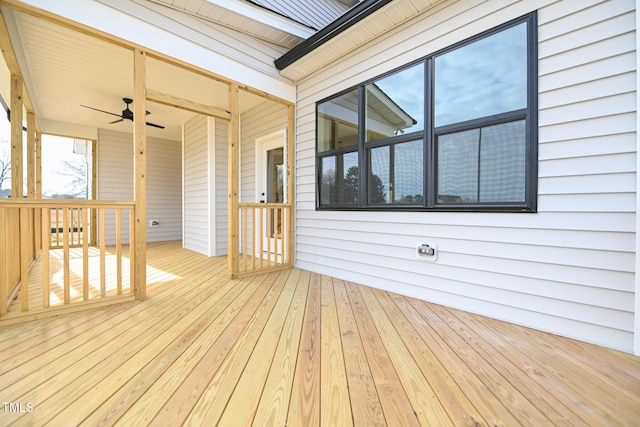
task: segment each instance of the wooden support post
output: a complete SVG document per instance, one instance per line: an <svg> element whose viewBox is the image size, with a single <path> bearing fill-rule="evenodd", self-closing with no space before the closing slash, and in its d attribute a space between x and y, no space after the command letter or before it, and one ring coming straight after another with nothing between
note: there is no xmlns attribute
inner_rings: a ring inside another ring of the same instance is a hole
<svg viewBox="0 0 640 427"><path fill-rule="evenodd" d="M229 84L229 107L231 115L228 130L228 263L229 277L236 278L239 271L239 213L238 207L239 175L239 128L239 89L237 84Z"/></svg>
<svg viewBox="0 0 640 427"><path fill-rule="evenodd" d="M12 74L11 77L11 145L12 149L11 162L12 189L11 193L11 197L15 199L23 199L23 183L22 179L23 173L23 138L22 134L23 108L23 79L20 75Z"/></svg>
<svg viewBox="0 0 640 427"><path fill-rule="evenodd" d="M89 239L89 244L94 247L97 243L97 240L96 209L90 209L89 225L86 230L85 237ZM92 187L91 198L95 200L97 192L97 151L96 149L97 141L93 140L91 145L92 147L91 154L92 152Z"/></svg>
<svg viewBox="0 0 640 427"><path fill-rule="evenodd" d="M291 206L285 218L287 230L286 235L286 240L282 244L287 246L285 252L289 258L283 261L293 267L294 263L294 223L295 217L294 213L295 193L295 105L288 105L288 112L287 139L287 172L288 198L287 203Z"/></svg>
<svg viewBox="0 0 640 427"><path fill-rule="evenodd" d="M7 300L11 281L10 260L10 251L8 250L9 244L9 240L8 236L10 231L9 228L9 209L5 208L0 208L0 246L3 250L0 254L0 316L7 314Z"/></svg>
<svg viewBox="0 0 640 427"><path fill-rule="evenodd" d="M135 295L138 300L146 298L146 194L146 185L147 181L146 172L146 53L137 48L134 52L134 99L133 105L134 123L134 190L135 212L135 246L134 263L135 267L134 282Z"/></svg>
<svg viewBox="0 0 640 427"><path fill-rule="evenodd" d="M49 208L42 208L41 212L42 218L42 278L43 300L43 307L48 308L50 303L49 282L50 278L49 269L49 253L51 233L51 220L50 222L51 212Z"/></svg>
<svg viewBox="0 0 640 427"><path fill-rule="evenodd" d="M35 199L42 199L42 139L41 141L42 136L39 131L35 131Z"/></svg>
<svg viewBox="0 0 640 427"><path fill-rule="evenodd" d="M30 232L28 222L29 208L19 208L20 227L20 240L21 238L20 247L20 273L21 307L21 311L25 312L29 310L29 296L28 275L29 269L28 269L30 260L29 257L29 246L23 242L28 239Z"/></svg>
<svg viewBox="0 0 640 427"><path fill-rule="evenodd" d="M27 145L26 156L27 178L27 198L31 199L35 199L36 195L35 170L35 158L36 134L35 129L36 125L35 114L32 112L27 112ZM38 210L36 209L30 211L29 221L30 225L29 251L31 259L35 259L37 255L37 240L36 236L39 235L38 231L40 230L39 223L36 223L36 214Z"/></svg>
<svg viewBox="0 0 640 427"><path fill-rule="evenodd" d="M27 112L27 151L26 149L27 157L26 161L27 167L27 198L32 199L36 198L35 167L36 134L35 129L35 114L31 112Z"/></svg>
<svg viewBox="0 0 640 427"><path fill-rule="evenodd" d="M40 132L34 129L35 137L35 199L42 199L42 173L41 138L42 136ZM36 226L35 247L37 253L42 250L42 241L43 237L41 224L42 220L42 211L36 208L35 213L35 222ZM35 117L34 115L34 128L35 126Z"/></svg>

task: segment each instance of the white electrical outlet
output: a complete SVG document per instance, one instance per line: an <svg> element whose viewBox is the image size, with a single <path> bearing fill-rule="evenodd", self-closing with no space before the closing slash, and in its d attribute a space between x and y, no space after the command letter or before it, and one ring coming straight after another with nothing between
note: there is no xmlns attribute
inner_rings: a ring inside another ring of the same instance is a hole
<svg viewBox="0 0 640 427"><path fill-rule="evenodd" d="M438 252L436 244L432 242L426 243L428 242L418 242L416 246L416 255L418 259L428 261L435 262L437 259Z"/></svg>

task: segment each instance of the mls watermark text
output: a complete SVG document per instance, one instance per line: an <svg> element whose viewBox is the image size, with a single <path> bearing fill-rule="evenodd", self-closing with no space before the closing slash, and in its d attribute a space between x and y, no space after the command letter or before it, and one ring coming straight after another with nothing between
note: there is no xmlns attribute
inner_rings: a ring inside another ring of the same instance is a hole
<svg viewBox="0 0 640 427"><path fill-rule="evenodd" d="M33 404L30 402L0 402L0 411L7 413L29 413L33 412L34 408Z"/></svg>

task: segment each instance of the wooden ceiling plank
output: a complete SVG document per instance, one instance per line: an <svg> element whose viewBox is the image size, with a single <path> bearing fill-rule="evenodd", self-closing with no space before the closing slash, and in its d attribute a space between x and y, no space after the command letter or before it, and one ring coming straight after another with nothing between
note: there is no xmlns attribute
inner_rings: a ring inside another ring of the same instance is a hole
<svg viewBox="0 0 640 427"><path fill-rule="evenodd" d="M146 52L148 58L154 58L202 75L217 81L227 84L236 84L240 90L248 92L285 105L292 105L292 102L286 100L268 93L224 77L208 70L203 69L194 65L162 53L152 50L116 36L96 29L31 5L26 4L19 0L0 0L0 6L5 6L19 12L27 14L78 32L82 34L94 37L99 39L133 51L137 49Z"/></svg>

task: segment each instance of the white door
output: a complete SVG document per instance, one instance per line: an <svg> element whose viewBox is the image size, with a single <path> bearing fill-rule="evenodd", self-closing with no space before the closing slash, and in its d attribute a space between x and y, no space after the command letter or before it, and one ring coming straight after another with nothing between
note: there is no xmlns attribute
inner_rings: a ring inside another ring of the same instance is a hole
<svg viewBox="0 0 640 427"><path fill-rule="evenodd" d="M284 130L257 140L256 149L257 168L256 172L257 180L258 202L268 204L287 202L287 192L286 143L286 134ZM283 242L285 220L283 211L270 209L268 216L265 212L262 226L263 236L268 242L261 255L264 258L276 261L280 255Z"/></svg>

